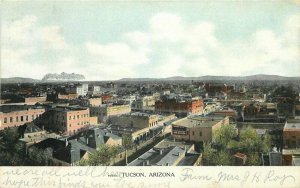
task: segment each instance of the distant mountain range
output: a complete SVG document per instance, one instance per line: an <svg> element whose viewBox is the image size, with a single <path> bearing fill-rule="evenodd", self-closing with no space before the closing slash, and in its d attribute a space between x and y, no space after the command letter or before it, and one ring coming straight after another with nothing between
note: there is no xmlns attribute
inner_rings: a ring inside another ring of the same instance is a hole
<svg viewBox="0 0 300 188"><path fill-rule="evenodd" d="M1 78L1 83L33 83L40 82L40 80L30 78L18 77L12 77L8 78Z"/></svg>
<svg viewBox="0 0 300 188"><path fill-rule="evenodd" d="M186 77L178 76L163 78L123 78L119 80L114 80L123 82L128 81L186 81L190 80L199 81L213 81L211 80L220 81L234 81L241 80L239 81L260 80L264 80L268 81L275 80L283 81L288 80L295 80L300 81L300 77L288 77L275 75L271 75L257 74L258 75L244 76L213 76L209 75L197 77ZM70 73L72 74L64 73L64 72L60 74L52 74L50 73L45 75L42 80L40 80L29 78L16 77L8 78L1 78L1 83L26 83L47 82L54 82L75 81L80 81L85 80L84 76L80 74Z"/></svg>
<svg viewBox="0 0 300 188"><path fill-rule="evenodd" d="M186 77L178 76L163 78L125 78L118 80L121 81L146 81L165 80L165 81L172 80L185 81L189 80L200 81L209 81L214 80L218 81L241 80L241 81L248 80L264 80L268 81L275 80L299 80L300 82L300 77L288 77L275 75L271 75L257 74L258 75L244 76L213 76L209 75L197 77Z"/></svg>
<svg viewBox="0 0 300 188"><path fill-rule="evenodd" d="M63 72L61 74L53 73L49 73L45 75L42 79L43 80L29 78L19 77L1 78L1 83L29 83L46 82L56 82L75 81L80 81L85 80L85 79L84 75L72 73L70 74Z"/></svg>

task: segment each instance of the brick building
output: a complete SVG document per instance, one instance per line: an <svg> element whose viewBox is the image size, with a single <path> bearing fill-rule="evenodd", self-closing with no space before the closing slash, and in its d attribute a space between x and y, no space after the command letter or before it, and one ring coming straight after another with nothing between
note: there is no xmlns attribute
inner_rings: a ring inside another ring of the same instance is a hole
<svg viewBox="0 0 300 188"><path fill-rule="evenodd" d="M90 118L90 113L89 108L77 107L56 107L56 108L48 110L43 116L43 124L45 128L45 129L57 132L59 132L66 135L72 135L90 125L91 124L96 124L97 122L96 118Z"/></svg>
<svg viewBox="0 0 300 188"><path fill-rule="evenodd" d="M33 121L38 120L39 120L41 116L45 111L45 109L41 107L24 105L3 105L5 106L0 106L0 129L2 129L12 127L20 126Z"/></svg>
<svg viewBox="0 0 300 188"><path fill-rule="evenodd" d="M201 114L203 111L204 104L202 99L190 100L181 101L174 99L165 99L167 100L156 101L155 104L155 111L159 113L174 113L179 114L177 113L192 114Z"/></svg>
<svg viewBox="0 0 300 188"><path fill-rule="evenodd" d="M285 125L283 131L283 136L284 146L288 148L299 148L300 146L300 120L296 120L296 119L294 120L288 120Z"/></svg>
<svg viewBox="0 0 300 188"><path fill-rule="evenodd" d="M103 104L104 103L106 103L112 100L114 98L110 95L106 94L107 95L103 95L101 96Z"/></svg>
<svg viewBox="0 0 300 188"><path fill-rule="evenodd" d="M300 148L299 150L300 144L300 120L296 119L291 119L286 122L286 123L283 130L283 139L284 149L282 150L283 158L283 164L286 165L295 165L295 159L300 156Z"/></svg>

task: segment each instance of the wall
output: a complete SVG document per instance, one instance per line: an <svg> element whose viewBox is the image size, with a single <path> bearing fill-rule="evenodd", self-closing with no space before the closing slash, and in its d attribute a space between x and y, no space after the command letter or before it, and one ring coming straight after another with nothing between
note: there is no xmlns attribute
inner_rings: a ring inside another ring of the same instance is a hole
<svg viewBox="0 0 300 188"><path fill-rule="evenodd" d="M8 127L12 127L24 125L26 123L31 122L35 120L41 116L45 111L45 108L37 109L28 108L27 110L15 111L14 111L7 113L0 112L0 129L3 129ZM5 122L6 119L6 124Z"/></svg>
<svg viewBox="0 0 300 188"><path fill-rule="evenodd" d="M296 130L292 130L286 131L288 130L283 130L283 140L284 146L288 146L288 148L294 148L298 147L299 149L300 145L300 129L294 129Z"/></svg>
<svg viewBox="0 0 300 188"><path fill-rule="evenodd" d="M88 99L88 100L91 106L100 106L102 103L102 98L92 98Z"/></svg>
<svg viewBox="0 0 300 188"><path fill-rule="evenodd" d="M229 123L229 119L230 118L226 117L222 120L218 121L216 121L214 125L210 126L205 126L205 122L204 121L203 126L199 125L201 126L194 125L196 126L191 126L185 125L187 126L182 126L176 125L176 123L177 121L172 123L172 136L176 139L178 140L193 141L197 142L202 141L212 141L213 135L214 130L218 129L223 125L228 125Z"/></svg>
<svg viewBox="0 0 300 188"><path fill-rule="evenodd" d="M46 97L26 97L24 102L27 104L35 104L39 102L45 102L46 101Z"/></svg>
<svg viewBox="0 0 300 188"><path fill-rule="evenodd" d="M113 124L122 126L138 128L139 129L151 127L158 125L158 117L154 115L123 115L114 119L114 120Z"/></svg>
<svg viewBox="0 0 300 188"><path fill-rule="evenodd" d="M46 112L43 117L45 128L56 132L60 132L66 135L72 135L81 130L85 127L91 124L90 123L89 109L87 108L88 109L78 110L74 110L54 109Z"/></svg>
<svg viewBox="0 0 300 188"><path fill-rule="evenodd" d="M182 102L178 102L175 100L156 101L155 104L155 110L158 112L162 112L162 113L166 112L171 113L186 113L197 114L201 114L203 111L203 105L204 107L203 100L198 99L200 100L188 101Z"/></svg>

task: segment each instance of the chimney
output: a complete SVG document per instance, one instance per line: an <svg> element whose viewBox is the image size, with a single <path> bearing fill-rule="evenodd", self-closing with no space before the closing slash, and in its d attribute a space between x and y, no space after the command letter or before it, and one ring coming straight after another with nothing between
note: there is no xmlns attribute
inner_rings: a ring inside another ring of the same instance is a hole
<svg viewBox="0 0 300 188"><path fill-rule="evenodd" d="M161 156L163 153L163 149L160 149L159 151Z"/></svg>
<svg viewBox="0 0 300 188"><path fill-rule="evenodd" d="M150 165L150 161L148 159L146 162L147 166Z"/></svg>
<svg viewBox="0 0 300 188"><path fill-rule="evenodd" d="M89 143L89 138L87 136L86 141L87 146Z"/></svg>
<svg viewBox="0 0 300 188"><path fill-rule="evenodd" d="M68 140L66 138L65 141L66 146L68 146Z"/></svg>
<svg viewBox="0 0 300 188"><path fill-rule="evenodd" d="M177 155L180 156L180 152L178 152Z"/></svg>

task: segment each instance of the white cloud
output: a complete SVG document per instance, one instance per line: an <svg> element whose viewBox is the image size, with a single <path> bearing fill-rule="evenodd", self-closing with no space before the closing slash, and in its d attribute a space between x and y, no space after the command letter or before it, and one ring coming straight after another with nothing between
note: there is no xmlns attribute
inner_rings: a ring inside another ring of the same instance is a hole
<svg viewBox="0 0 300 188"><path fill-rule="evenodd" d="M148 63L148 59L143 51L137 50L132 49L131 47L124 43L112 43L104 45L99 43L91 42L87 42L85 45L87 52L88 59L90 68L93 69L97 68L98 73L102 79L119 79L125 77L135 77L136 73L137 66ZM96 77L90 77L90 79L96 79Z"/></svg>
<svg viewBox="0 0 300 188"><path fill-rule="evenodd" d="M66 43L64 38L61 32L61 28L58 26L46 26L48 27L43 27L38 30L39 36L40 41L45 43L48 48L53 49L59 50L66 49L68 48L68 44Z"/></svg>
<svg viewBox="0 0 300 188"><path fill-rule="evenodd" d="M171 42L179 42L182 37L184 33L183 34L184 27L182 22L181 17L178 16L173 14L167 13L158 13L151 18L149 22L151 33L154 40L161 40Z"/></svg>
<svg viewBox="0 0 300 188"><path fill-rule="evenodd" d="M120 36L120 40L104 43L87 41L78 46L73 46L65 41L63 34L63 28L56 25L38 26L38 19L34 16L27 16L11 23L4 23L3 32L3 37L2 68L4 77L13 76L26 76L33 77L33 74L40 77L47 72L73 72L85 74L88 80L97 80L117 79L125 77L157 77L180 76L223 75L243 75L260 73L269 74L277 74L289 76L298 76L300 71L300 52L299 48L300 18L299 14L289 16L282 25L283 33L266 28L261 28L253 32L249 36L226 42L216 36L216 32L220 29L213 22L202 21L191 23L185 22L180 16L169 13L160 13L153 16L149 21L147 31L129 31ZM14 70L16 66L23 70ZM58 52L64 54L58 56ZM44 59L39 59L44 56Z"/></svg>
<svg viewBox="0 0 300 188"><path fill-rule="evenodd" d="M37 16L26 16L21 19L10 23L8 23L4 22L2 26L2 42L4 45L7 44L13 44L15 43L19 45L27 45L33 42L34 38L33 32L34 34L34 32L33 28L37 20Z"/></svg>
<svg viewBox="0 0 300 188"><path fill-rule="evenodd" d="M61 52L61 50L67 50L69 46L65 41L64 37L61 32L61 27L55 25L45 26L39 26L37 16L24 16L22 19L9 22L4 22L0 32L2 36L1 41L2 50L1 57L1 77L7 77L20 76L36 78L40 78L49 71L56 68L53 64L55 65L58 57L57 52Z"/></svg>

